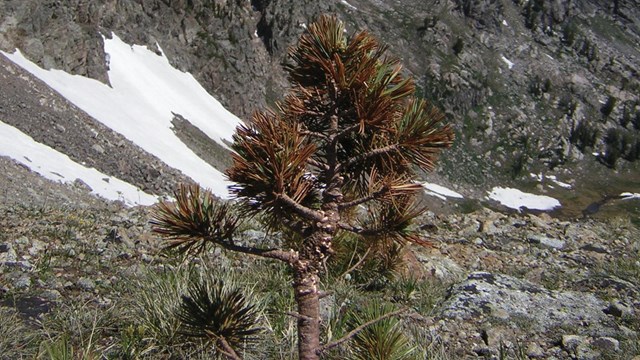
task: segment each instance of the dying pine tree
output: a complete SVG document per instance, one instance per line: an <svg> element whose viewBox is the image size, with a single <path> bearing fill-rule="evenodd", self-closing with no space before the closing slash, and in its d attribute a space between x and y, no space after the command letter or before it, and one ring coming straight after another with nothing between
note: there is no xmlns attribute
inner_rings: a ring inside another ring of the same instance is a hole
<svg viewBox="0 0 640 360"><path fill-rule="evenodd" d="M182 186L176 193L176 202L159 204L154 217L155 230L171 239L168 246L186 252L201 250L209 243L227 250L284 262L291 268L297 311L299 359L318 359L322 353L337 343L321 345L319 301L322 296L320 277L334 250L334 240L344 231L371 243L382 239L404 243L421 241L412 230L411 223L423 210L416 199L423 189L416 181L416 169L432 170L438 153L452 144L453 133L449 126L442 126L443 114L423 100L414 97L415 87L412 79L404 76L399 61L385 55L386 48L366 31L347 37L343 24L334 17L322 16L301 36L298 43L289 50L289 61L285 67L292 88L275 109L256 112L250 124L237 127L233 145L233 165L225 173L234 184L229 189L236 201L229 203L217 202L211 194L194 186ZM289 237L282 248L248 247L233 241L242 218L260 216L269 227L281 230Z"/></svg>

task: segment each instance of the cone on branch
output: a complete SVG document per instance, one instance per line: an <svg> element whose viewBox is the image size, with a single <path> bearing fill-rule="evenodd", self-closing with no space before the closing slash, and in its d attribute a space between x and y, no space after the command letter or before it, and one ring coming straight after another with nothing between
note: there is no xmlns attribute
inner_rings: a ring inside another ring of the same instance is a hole
<svg viewBox="0 0 640 360"><path fill-rule="evenodd" d="M176 194L176 204L161 204L157 209L154 223L158 232L172 239L169 245L184 251L198 249L207 244L218 245L228 250L285 261L291 267L298 312L298 349L300 359L318 359L323 348L320 343L320 325L319 302L321 270L333 253L333 241L340 232L349 232L369 242L381 237L400 242L422 242L409 225L423 210L415 200L422 189L416 182L416 169L432 171L439 153L452 144L454 136L451 127L442 124L443 114L424 100L414 98L415 86L413 80L404 75L398 60L386 56L386 47L365 31L347 37L342 22L331 16L320 16L289 51L289 63L285 66L291 85L290 91L275 108L255 113L250 124L239 126L234 137L233 166L226 171L233 184L229 189L235 200L233 204L216 204L211 194L193 187L183 187ZM268 226L287 229L298 240L285 243L291 248L253 248L234 244L233 239L241 218L258 214L266 219Z"/></svg>

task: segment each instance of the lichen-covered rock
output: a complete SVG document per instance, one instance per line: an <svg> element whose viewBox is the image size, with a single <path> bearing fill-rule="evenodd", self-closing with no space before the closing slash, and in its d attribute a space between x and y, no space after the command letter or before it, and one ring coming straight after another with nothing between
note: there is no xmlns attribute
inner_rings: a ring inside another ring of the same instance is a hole
<svg viewBox="0 0 640 360"><path fill-rule="evenodd" d="M442 315L454 319L481 319L492 320L499 319L504 322L524 322L535 331L547 332L559 328L572 328L583 334L616 334L618 330L616 325L611 317L605 313L608 304L591 294L571 291L552 291L527 281L500 274L484 272L476 272L469 275L466 280L452 287L447 298L442 307Z"/></svg>

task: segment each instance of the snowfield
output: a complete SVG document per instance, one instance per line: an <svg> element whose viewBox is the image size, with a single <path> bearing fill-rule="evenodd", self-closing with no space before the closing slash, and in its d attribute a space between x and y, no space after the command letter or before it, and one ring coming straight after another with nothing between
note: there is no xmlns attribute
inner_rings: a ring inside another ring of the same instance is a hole
<svg viewBox="0 0 640 360"><path fill-rule="evenodd" d="M636 199L640 199L640 193L635 193L625 192L620 194L620 197L624 200Z"/></svg>
<svg viewBox="0 0 640 360"><path fill-rule="evenodd" d="M505 206L519 211L525 208L532 210L541 210L546 211L554 209L561 206L559 201L551 197L526 193L516 189L510 188L494 187L488 196L488 199L497 201L498 202Z"/></svg>
<svg viewBox="0 0 640 360"><path fill-rule="evenodd" d="M460 199L465 198L460 194L443 186L431 183L426 182L421 185L425 188L425 192L429 195L437 197L445 201L447 197L457 198Z"/></svg>
<svg viewBox="0 0 640 360"><path fill-rule="evenodd" d="M33 171L50 180L66 183L73 183L78 178L90 187L93 193L109 200L122 201L128 206L153 204L157 201L156 197L146 193L134 186L119 179L104 174L92 168L88 168L71 160L68 156L59 152L52 148L37 142L30 137L14 127L0 121L0 155L9 156Z"/></svg>
<svg viewBox="0 0 640 360"><path fill-rule="evenodd" d="M156 156L168 165L181 171L220 197L228 198L227 182L223 174L193 153L172 131L173 113L181 115L191 123L221 145L228 148L224 141L231 141L236 126L240 124L240 120L227 110L200 85L191 74L182 72L172 67L165 55L159 55L143 46L126 44L113 34L111 39L104 39L105 51L108 55L108 75L111 86L89 78L69 74L59 70L44 70L26 58L18 51L12 54L3 53L12 61L43 81L71 102L105 125L124 136L148 152Z"/></svg>

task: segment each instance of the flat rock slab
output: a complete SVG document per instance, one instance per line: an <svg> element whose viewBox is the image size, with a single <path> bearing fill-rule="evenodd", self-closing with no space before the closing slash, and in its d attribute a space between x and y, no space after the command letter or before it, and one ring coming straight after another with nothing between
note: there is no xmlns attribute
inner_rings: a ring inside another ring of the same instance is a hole
<svg viewBox="0 0 640 360"><path fill-rule="evenodd" d="M604 313L609 304L599 299L592 294L572 291L553 291L524 280L500 274L484 272L475 272L470 274L466 280L452 287L447 298L442 307L442 315L451 319L474 320L483 320L492 319L507 322L527 323L532 331L545 331L561 328L566 329L571 328L585 334L615 334L619 332L611 316Z"/></svg>

